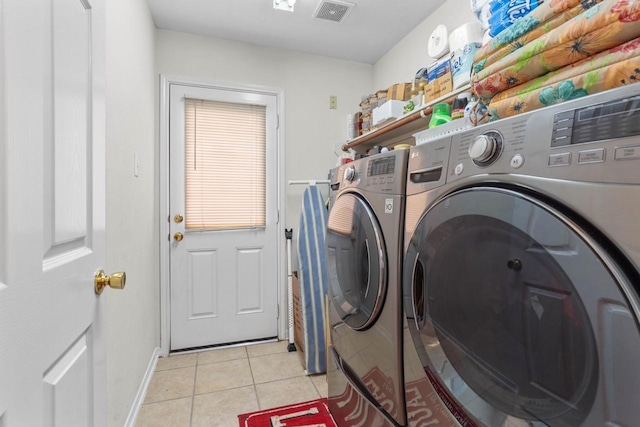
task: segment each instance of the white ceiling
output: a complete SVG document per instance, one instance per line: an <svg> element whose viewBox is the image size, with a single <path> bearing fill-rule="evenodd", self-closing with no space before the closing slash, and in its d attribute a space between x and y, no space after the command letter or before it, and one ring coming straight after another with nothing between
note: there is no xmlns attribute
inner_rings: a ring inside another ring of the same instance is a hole
<svg viewBox="0 0 640 427"><path fill-rule="evenodd" d="M356 5L346 17L339 23L314 18L315 10L323 0L297 0L294 13L272 9L273 0L147 0L155 23L158 28L272 47L371 64L376 62L405 36L442 4L446 0L347 0Z"/></svg>

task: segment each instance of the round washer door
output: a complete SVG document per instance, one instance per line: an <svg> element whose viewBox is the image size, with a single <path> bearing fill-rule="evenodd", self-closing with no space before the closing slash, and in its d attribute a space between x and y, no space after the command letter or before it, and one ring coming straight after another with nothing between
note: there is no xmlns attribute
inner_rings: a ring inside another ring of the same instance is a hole
<svg viewBox="0 0 640 427"><path fill-rule="evenodd" d="M640 375L633 359L624 353L640 355L640 334L636 315L628 301L637 301L637 295L619 268L593 240L568 217L536 199L509 189L485 187L465 190L450 194L430 208L421 220L407 249L403 281L404 299L414 342L428 375L445 400L486 425L566 426L603 425L612 422L632 425L639 415L638 405L629 398L640 394Z"/></svg>
<svg viewBox="0 0 640 427"><path fill-rule="evenodd" d="M362 330L371 326L375 321L381 309L386 291L386 252L379 224L372 210L365 200L355 193L343 193L335 201L329 214L326 239L327 253L327 263L329 278L329 297L343 322L353 329Z"/></svg>

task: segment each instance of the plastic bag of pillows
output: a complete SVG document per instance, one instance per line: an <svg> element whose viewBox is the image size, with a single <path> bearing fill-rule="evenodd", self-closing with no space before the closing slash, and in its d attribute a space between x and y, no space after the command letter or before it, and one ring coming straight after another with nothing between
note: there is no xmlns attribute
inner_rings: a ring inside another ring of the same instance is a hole
<svg viewBox="0 0 640 427"><path fill-rule="evenodd" d="M510 0L506 1L502 0L492 0L489 7L490 11L489 18L489 34L494 37L528 14L542 4L542 0Z"/></svg>

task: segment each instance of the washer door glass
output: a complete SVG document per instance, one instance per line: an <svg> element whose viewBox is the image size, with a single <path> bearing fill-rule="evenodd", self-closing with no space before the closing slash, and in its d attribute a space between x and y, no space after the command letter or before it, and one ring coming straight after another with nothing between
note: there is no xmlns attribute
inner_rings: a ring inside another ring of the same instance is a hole
<svg viewBox="0 0 640 427"><path fill-rule="evenodd" d="M386 290L386 254L379 225L369 205L358 194L346 193L337 198L329 215L326 240L329 281L329 296L337 312L345 323L352 328L358 330L366 329L374 323L382 305Z"/></svg>
<svg viewBox="0 0 640 427"><path fill-rule="evenodd" d="M637 390L638 379L630 379L629 384L614 383L625 376L624 369L637 370L628 364L601 369L621 356L615 346L638 349L640 338L636 320L623 289L628 286L589 241L589 237L565 216L540 202L511 190L494 188L475 188L454 193L435 204L422 218L407 249L403 284L404 298L414 343L431 378L456 405L486 425L563 426L601 425L613 408L619 411L617 415L637 413L635 407L620 408L621 400L608 403L595 395L624 389ZM608 313L618 313L615 321L607 320Z"/></svg>

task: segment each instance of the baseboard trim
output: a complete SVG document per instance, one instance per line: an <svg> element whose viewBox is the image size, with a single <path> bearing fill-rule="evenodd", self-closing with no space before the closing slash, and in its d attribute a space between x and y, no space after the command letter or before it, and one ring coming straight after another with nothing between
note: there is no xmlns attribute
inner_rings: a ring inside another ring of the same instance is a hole
<svg viewBox="0 0 640 427"><path fill-rule="evenodd" d="M158 358L161 354L161 347L156 347L149 362L148 366L133 403L124 426L127 427L135 427L136 421L145 398L148 387L156 367Z"/></svg>

